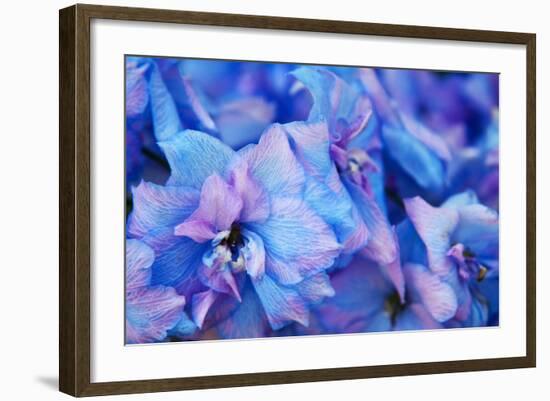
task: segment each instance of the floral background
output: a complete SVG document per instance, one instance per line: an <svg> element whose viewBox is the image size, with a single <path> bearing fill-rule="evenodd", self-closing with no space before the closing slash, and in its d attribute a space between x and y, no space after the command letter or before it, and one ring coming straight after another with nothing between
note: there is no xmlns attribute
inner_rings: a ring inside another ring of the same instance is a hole
<svg viewBox="0 0 550 401"><path fill-rule="evenodd" d="M377 68L339 67L168 58L126 57L126 189L127 193L126 286L126 343L136 343L432 329L489 326L499 325L498 158L498 75Z"/></svg>

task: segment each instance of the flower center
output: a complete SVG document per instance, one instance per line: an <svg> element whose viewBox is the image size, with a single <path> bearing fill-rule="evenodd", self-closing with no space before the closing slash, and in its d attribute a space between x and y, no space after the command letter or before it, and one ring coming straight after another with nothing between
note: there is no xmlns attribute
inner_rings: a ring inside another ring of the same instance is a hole
<svg viewBox="0 0 550 401"><path fill-rule="evenodd" d="M365 173L379 171L378 167L365 150L357 148L344 149L336 145L331 145L331 154L338 170L341 174L346 173L351 175L352 179L357 179Z"/></svg>
<svg viewBox="0 0 550 401"><path fill-rule="evenodd" d="M465 280L475 277L478 282L483 281L487 274L489 269L482 264L480 262L477 258L475 253L461 243L457 243L451 247L447 254L447 255L451 257L458 263L460 276Z"/></svg>
<svg viewBox="0 0 550 401"><path fill-rule="evenodd" d="M229 230L220 232L212 241L212 251L207 253L203 258L205 265L212 268L217 268L220 270L230 267L233 272L239 272L243 270L245 266L245 259L243 253L243 249L245 245L245 239L242 234L241 227L236 223L234 223Z"/></svg>
<svg viewBox="0 0 550 401"><path fill-rule="evenodd" d="M236 223L233 223L230 230L228 235L223 239L221 240L220 245L227 247L231 254L232 261L237 261L240 254L240 250L244 245L244 240L242 235L240 226Z"/></svg>
<svg viewBox="0 0 550 401"><path fill-rule="evenodd" d="M397 317L403 310L404 306L401 301L398 291L393 291L385 300L384 309L389 316L391 321L392 325L395 325Z"/></svg>

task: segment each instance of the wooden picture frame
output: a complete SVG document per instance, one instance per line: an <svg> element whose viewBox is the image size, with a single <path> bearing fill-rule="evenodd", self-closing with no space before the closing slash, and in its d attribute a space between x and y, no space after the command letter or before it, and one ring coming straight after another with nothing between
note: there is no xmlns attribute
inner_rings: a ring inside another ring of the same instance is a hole
<svg viewBox="0 0 550 401"><path fill-rule="evenodd" d="M535 276L536 218L536 146L535 131L536 109L536 34L367 23L181 11L85 5L80 4L60 10L59 19L60 34L59 41L60 136L59 239L60 264L59 323L59 387L62 392L75 396L93 396L98 395L198 389L366 378L534 367L536 362L536 280ZM90 322L90 201L90 23L91 19L102 19L251 28L413 38L517 44L526 46L527 100L526 138L527 144L527 219L526 340L526 356L516 357L357 367L337 368L181 378L92 383L90 379L91 345Z"/></svg>

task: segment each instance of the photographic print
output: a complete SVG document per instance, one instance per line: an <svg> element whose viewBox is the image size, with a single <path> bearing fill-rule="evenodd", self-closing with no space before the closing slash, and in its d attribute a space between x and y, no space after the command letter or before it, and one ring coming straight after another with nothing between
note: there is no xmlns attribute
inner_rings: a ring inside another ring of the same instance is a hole
<svg viewBox="0 0 550 401"><path fill-rule="evenodd" d="M126 183L125 344L190 341L486 327L499 325L499 75L495 73L418 70L139 56L125 56L125 143Z"/></svg>

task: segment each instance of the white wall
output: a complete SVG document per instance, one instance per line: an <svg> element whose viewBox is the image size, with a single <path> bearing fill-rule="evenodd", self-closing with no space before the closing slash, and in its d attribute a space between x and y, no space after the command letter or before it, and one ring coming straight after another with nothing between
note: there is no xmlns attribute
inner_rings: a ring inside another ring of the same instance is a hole
<svg viewBox="0 0 550 401"><path fill-rule="evenodd" d="M57 391L57 195L58 41L57 10L72 3L60 0L4 2L0 25L2 58L0 62L0 176L3 189L0 193L0 358L1 377L0 394L6 400L30 399L50 400L66 398ZM518 370L291 385L118 397L117 399L163 400L257 400L292 400L301 397L318 400L347 399L351 400L384 399L460 400L469 399L543 399L550 375L550 349L544 339L548 336L550 298L542 284L550 278L545 268L549 260L545 248L544 222L548 220L549 191L542 173L550 168L550 158L543 153L549 148L548 132L550 119L545 112L550 106L548 87L550 29L544 2L529 0L505 4L501 1L462 0L458 2L428 1L375 1L340 0L331 2L286 0L257 1L235 0L228 2L209 0L187 0L127 1L117 0L116 5L138 6L317 18L533 32L537 32L538 150L539 157L538 236L538 368Z"/></svg>

